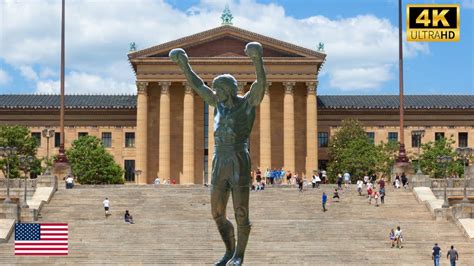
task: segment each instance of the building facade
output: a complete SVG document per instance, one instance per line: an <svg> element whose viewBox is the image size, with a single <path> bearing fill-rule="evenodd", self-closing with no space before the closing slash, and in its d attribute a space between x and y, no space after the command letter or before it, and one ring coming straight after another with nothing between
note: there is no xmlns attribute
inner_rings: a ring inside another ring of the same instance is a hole
<svg viewBox="0 0 474 266"><path fill-rule="evenodd" d="M238 81L238 95L245 94L256 77L254 67L244 52L245 44L251 41L258 41L264 46L264 65L266 69L268 85L263 101L257 108L256 117L249 143L252 165L252 169L281 168L295 172L308 174L317 169L325 169L328 158L327 146L331 137L338 129L343 119L358 119L363 123L368 135L375 143L399 140L399 127L398 96L317 96L318 74L325 60L324 54L231 26L227 25L129 54L130 63L136 75L137 95L66 95L65 130L65 148L69 148L74 140L83 135L92 135L101 139L105 147L125 170L126 181L140 183L152 183L156 176L165 179L172 179L181 184L198 184L208 182L214 146L212 133L214 113L188 85L182 72L167 56L171 49L179 47L184 48L196 73L210 86L214 77L226 73L234 75ZM419 145L443 136L454 139L456 146L474 147L474 95L445 96L427 95L410 95L405 97L405 144L409 156L416 157ZM58 153L59 133L49 140L41 136L41 131L48 126L59 132L59 95L0 95L0 124L27 126L40 144L38 152L39 157ZM412 131L421 129L426 130L423 139L412 136Z"/></svg>

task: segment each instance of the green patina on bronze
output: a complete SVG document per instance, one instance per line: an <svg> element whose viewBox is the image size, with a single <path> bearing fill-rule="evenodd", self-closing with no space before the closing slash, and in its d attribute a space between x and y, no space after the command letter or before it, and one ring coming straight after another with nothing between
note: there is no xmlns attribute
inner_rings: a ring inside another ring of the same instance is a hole
<svg viewBox="0 0 474 266"><path fill-rule="evenodd" d="M232 75L226 74L218 76L213 80L212 89L207 86L203 81L192 69L188 61L188 57L183 49L179 48L170 51L169 55L172 61L176 62L183 71L189 83L196 93L208 104L214 107L214 126L215 150L212 163L211 194L211 204L212 214L226 248L226 253L215 265L242 265L251 226L249 218L249 199L251 176L250 177L251 163L248 148L248 141L255 118L255 109L264 97L266 85L266 76L262 61L263 49L257 41L246 44L245 52L252 60L256 68L257 79L251 86L250 90L243 96L237 96L237 81ZM237 243L235 243L234 228L232 224L226 217L226 207L231 193L237 225Z"/></svg>

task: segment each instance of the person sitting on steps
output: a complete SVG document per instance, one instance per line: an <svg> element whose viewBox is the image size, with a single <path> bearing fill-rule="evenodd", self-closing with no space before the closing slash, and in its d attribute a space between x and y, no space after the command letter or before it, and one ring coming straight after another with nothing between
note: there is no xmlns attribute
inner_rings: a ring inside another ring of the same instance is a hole
<svg viewBox="0 0 474 266"><path fill-rule="evenodd" d="M129 212L127 209L124 216L124 221L127 223L134 224L133 217Z"/></svg>

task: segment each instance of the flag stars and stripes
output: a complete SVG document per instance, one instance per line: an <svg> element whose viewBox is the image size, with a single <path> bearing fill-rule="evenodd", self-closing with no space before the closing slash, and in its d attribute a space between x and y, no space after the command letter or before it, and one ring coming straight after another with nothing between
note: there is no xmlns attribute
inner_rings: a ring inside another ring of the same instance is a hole
<svg viewBox="0 0 474 266"><path fill-rule="evenodd" d="M45 256L64 255L68 255L68 224L25 224L19 223L15 225L15 255L34 255Z"/></svg>

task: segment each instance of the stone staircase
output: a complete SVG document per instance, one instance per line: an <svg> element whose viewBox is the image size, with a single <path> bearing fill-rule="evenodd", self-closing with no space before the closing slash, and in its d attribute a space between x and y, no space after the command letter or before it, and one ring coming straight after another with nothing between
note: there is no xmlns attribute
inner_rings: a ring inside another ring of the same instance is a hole
<svg viewBox="0 0 474 266"><path fill-rule="evenodd" d="M333 184L317 189L308 188L302 194L292 187L268 188L264 191L251 193L251 208L250 213L253 226L247 249L245 261L248 265L276 265L280 264L307 265L432 265L430 250L436 241L445 252L452 243L460 254L459 265L468 265L474 263L474 241L467 239L453 223L433 220L425 206L418 203L411 192L388 188L384 206L369 205L365 197L358 196L354 189L341 194L340 202L329 202L327 213L321 212L321 194L323 190L332 198ZM98 264L102 263L119 264L170 264L189 265L193 264L208 265L223 254L224 247L210 214L209 189L196 186L146 186L127 185L123 186L82 186L68 191L61 187L49 204L43 208L41 222L69 222L69 257L17 257L13 256L14 242L13 235L8 243L0 244L1 265L26 264ZM405 238L404 249L390 248L388 237L389 229L401 225ZM105 197L110 198L112 215L105 219L102 202ZM137 224L132 225L122 222L125 209L129 209ZM231 200L228 209L228 214L234 224ZM448 265L444 258L441 265Z"/></svg>

